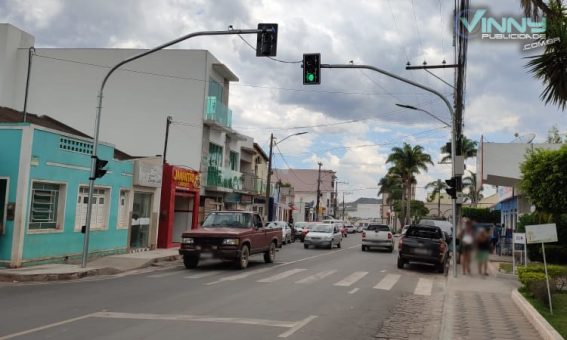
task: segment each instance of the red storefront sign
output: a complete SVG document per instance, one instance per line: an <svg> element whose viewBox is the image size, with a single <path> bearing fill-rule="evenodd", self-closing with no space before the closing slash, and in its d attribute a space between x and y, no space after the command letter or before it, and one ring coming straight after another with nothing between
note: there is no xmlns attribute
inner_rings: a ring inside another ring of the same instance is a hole
<svg viewBox="0 0 567 340"><path fill-rule="evenodd" d="M188 229L194 229L198 227L199 205L200 177L200 172L191 169L164 164L163 171L160 211L160 220L158 234L158 248L170 248L179 246L181 239L181 234Z"/></svg>

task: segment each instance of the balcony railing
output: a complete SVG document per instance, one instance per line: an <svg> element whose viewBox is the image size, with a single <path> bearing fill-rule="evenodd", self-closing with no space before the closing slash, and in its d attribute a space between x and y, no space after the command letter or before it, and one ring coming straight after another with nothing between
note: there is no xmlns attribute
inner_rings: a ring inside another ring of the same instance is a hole
<svg viewBox="0 0 567 340"><path fill-rule="evenodd" d="M243 190L245 191L252 192L258 195L263 194L265 194L266 190L266 182L252 173L244 173L242 174L243 182Z"/></svg>
<svg viewBox="0 0 567 340"><path fill-rule="evenodd" d="M232 111L225 105L215 96L208 96L205 110L203 119L213 121L225 127L230 128L232 127Z"/></svg>
<svg viewBox="0 0 567 340"><path fill-rule="evenodd" d="M210 187L219 187L236 190L242 190L243 184L242 173L227 168L209 165L207 171L207 178L206 185Z"/></svg>

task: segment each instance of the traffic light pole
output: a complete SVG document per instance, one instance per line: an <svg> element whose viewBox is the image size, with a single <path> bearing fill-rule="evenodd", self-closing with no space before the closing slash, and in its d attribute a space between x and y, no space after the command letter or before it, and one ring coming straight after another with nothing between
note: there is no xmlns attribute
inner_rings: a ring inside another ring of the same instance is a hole
<svg viewBox="0 0 567 340"><path fill-rule="evenodd" d="M416 87L420 88L437 96L445 103L452 117L451 136L452 143L451 147L452 167L452 177L455 177L456 169L455 165L457 132L456 123L457 123L454 110L448 99L442 94L434 89L428 87L415 82L392 73L376 67L368 65L344 64L321 64L320 68L339 69L366 69L377 72ZM457 201L453 197L452 202L453 217L452 215L453 235L452 239L453 257L453 275L457 277L456 250L457 224Z"/></svg>
<svg viewBox="0 0 567 340"><path fill-rule="evenodd" d="M100 124L102 111L102 104L104 88L109 78L117 69L126 64L149 55L173 45L197 36L235 35L246 34L271 33L275 34L275 30L266 28L264 29L234 29L219 31L203 31L191 33L178 38L128 58L118 63L109 70L103 79L98 94L98 102L95 123L93 152L91 158L91 175L89 179L88 202L87 207L86 220L84 230L84 237L81 266L86 267L87 262L91 220L92 210L92 199L93 197L97 155L99 139Z"/></svg>

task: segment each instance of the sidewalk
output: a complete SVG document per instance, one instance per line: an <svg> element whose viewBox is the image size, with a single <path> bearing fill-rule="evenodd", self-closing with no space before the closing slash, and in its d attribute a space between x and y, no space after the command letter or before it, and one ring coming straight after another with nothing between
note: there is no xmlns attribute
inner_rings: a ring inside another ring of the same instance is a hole
<svg viewBox="0 0 567 340"><path fill-rule="evenodd" d="M134 253L108 256L95 259L88 263L86 269L77 264L50 264L19 268L15 269L0 269L0 282L18 282L41 281L66 280L76 279L88 276L101 275L110 275L147 267L157 262L166 261L171 261L179 259L177 247L170 249L160 249L149 251Z"/></svg>
<svg viewBox="0 0 567 340"><path fill-rule="evenodd" d="M461 275L459 267L458 277L454 279L452 271L448 274L447 291L443 313L443 324L440 339L466 340L471 339L508 339L523 340L542 339L537 331L526 318L511 298L512 291L519 287L519 283L513 280L501 279L496 276L497 266L489 265L490 276L482 276L477 273L473 264L473 275Z"/></svg>

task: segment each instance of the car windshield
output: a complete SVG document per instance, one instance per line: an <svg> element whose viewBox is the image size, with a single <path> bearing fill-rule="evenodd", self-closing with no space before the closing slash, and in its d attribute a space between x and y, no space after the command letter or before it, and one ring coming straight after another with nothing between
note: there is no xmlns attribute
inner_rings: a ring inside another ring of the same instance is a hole
<svg viewBox="0 0 567 340"><path fill-rule="evenodd" d="M432 239L438 239L442 238L442 231L437 227L421 227L417 226L419 227L411 227L407 230L406 235L406 236Z"/></svg>
<svg viewBox="0 0 567 340"><path fill-rule="evenodd" d="M252 214L247 213L229 212L215 212L210 214L209 214L203 223L201 227L210 228L218 228L222 227L233 228L252 228Z"/></svg>
<svg viewBox="0 0 567 340"><path fill-rule="evenodd" d="M326 224L318 224L320 225L315 225L310 228L311 231L313 232L328 233L332 233L333 231L333 226Z"/></svg>
<svg viewBox="0 0 567 340"><path fill-rule="evenodd" d="M386 225L381 225L375 224L377 225L372 224L367 227L367 230L372 231L390 231L390 228Z"/></svg>
<svg viewBox="0 0 567 340"><path fill-rule="evenodd" d="M303 228L307 226L307 222L299 222L295 223L295 228Z"/></svg>

